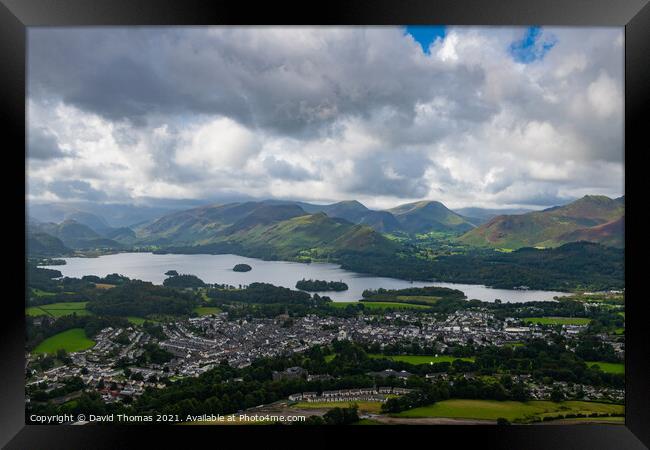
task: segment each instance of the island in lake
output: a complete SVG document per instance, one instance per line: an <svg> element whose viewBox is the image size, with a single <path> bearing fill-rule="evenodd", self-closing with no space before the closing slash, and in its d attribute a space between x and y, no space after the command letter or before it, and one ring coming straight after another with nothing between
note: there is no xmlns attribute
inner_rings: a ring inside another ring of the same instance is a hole
<svg viewBox="0 0 650 450"><path fill-rule="evenodd" d="M237 264L233 267L233 271L238 272L248 272L252 270L252 268L250 265L241 263L243 264Z"/></svg>
<svg viewBox="0 0 650 450"><path fill-rule="evenodd" d="M348 290L348 285L341 281L331 281L306 279L302 279L296 283L296 288L301 290L313 292L328 291L344 291Z"/></svg>

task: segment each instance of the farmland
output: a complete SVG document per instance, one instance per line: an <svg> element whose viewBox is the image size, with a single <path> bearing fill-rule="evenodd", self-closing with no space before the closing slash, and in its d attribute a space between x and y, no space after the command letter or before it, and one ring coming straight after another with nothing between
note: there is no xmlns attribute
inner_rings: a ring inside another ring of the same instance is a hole
<svg viewBox="0 0 650 450"><path fill-rule="evenodd" d="M621 405L579 401L567 401L555 403L548 401L529 401L525 402L511 401L481 400L452 399L439 402L432 405L416 408L399 413L394 416L411 418L426 417L438 417L495 420L499 418L504 418L510 421L528 422L537 419L542 419L547 416L554 417L559 415L576 414L623 414L625 408Z"/></svg>
<svg viewBox="0 0 650 450"><path fill-rule="evenodd" d="M79 316L91 314L86 309L87 302L59 302L61 303L56 303L26 308L26 315L31 316L41 316L45 315L57 318L58 317L75 314Z"/></svg>
<svg viewBox="0 0 650 450"><path fill-rule="evenodd" d="M83 329L81 328L75 328L59 333L44 340L34 349L33 353L46 353L51 354L56 353L56 350L63 349L69 352L73 352L85 350L94 346L95 342L87 337Z"/></svg>

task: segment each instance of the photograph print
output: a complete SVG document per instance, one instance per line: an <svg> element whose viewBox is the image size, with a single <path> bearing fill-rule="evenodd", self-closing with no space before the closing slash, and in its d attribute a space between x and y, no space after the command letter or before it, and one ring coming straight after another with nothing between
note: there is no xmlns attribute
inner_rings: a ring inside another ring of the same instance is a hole
<svg viewBox="0 0 650 450"><path fill-rule="evenodd" d="M624 29L620 27L489 27L451 26L285 26L31 27L27 28L26 161L25 423L46 425L161 424L174 425L460 425L625 424L625 302Z"/></svg>

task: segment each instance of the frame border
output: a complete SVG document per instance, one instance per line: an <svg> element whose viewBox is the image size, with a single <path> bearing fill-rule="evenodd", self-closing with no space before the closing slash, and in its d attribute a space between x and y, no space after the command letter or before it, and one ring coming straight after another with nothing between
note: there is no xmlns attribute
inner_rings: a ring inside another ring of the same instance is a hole
<svg viewBox="0 0 650 450"><path fill-rule="evenodd" d="M421 24L500 25L625 26L625 153L627 166L634 167L633 161L647 148L644 117L650 112L650 7L647 0L452 0L410 0L401 4L394 0L336 0L318 7L293 0L278 4L267 2L254 5L228 0L209 2L198 0L175 1L169 0L0 0L0 105L0 118L7 127L5 135L15 146L6 145L7 153L26 169L25 160L13 147L25 147L26 27L35 26L191 25L259 25L263 24L358 25ZM20 302L12 301L6 308L1 329L0 352L5 363L0 373L0 443L8 448L58 448L125 448L145 436L161 443L184 445L197 438L232 437L243 441L255 435L269 443L276 427L256 427L253 435L245 435L229 427L157 427L154 436L151 426L51 427L24 424L24 308ZM650 338L644 328L641 302L628 301L626 323L626 425L565 425L521 427L471 426L435 426L437 442L441 436L455 443L474 443L502 448L574 449L643 448L650 445L650 360ZM633 235L631 197L632 181L629 175L625 178L626 214L626 288L629 299L632 275L639 271L630 263L633 256L640 256L642 250L631 245ZM25 172L10 171L11 177L3 176L4 191L12 193L11 213L25 216ZM302 434L309 440L296 439L296 443L314 442L316 437L340 441L339 429L333 434L318 426L282 431L282 440ZM353 430L355 437L377 442L388 437L400 438L400 426ZM408 427L408 433L423 439L430 435L431 427ZM12 280L23 280L23 296L25 287L24 271L16 265L8 271ZM25 233L25 222L18 226L14 217L12 228L16 234ZM25 251L25 240L13 239L17 252Z"/></svg>

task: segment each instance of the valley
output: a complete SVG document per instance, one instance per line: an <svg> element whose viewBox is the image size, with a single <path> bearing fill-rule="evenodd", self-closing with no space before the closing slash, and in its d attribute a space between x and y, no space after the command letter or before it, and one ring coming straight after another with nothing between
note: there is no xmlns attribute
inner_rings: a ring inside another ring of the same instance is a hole
<svg viewBox="0 0 650 450"><path fill-rule="evenodd" d="M586 196L567 205L513 215L498 215L481 224L481 220L467 218L434 201L424 201L406 204L384 211L370 210L357 201L347 201L326 205L270 200L202 206L169 214L129 227L110 227L103 218L89 213L78 213L58 224L45 222L32 218L28 224L28 250L32 257L89 256L130 251L153 252L159 254L232 254L272 261L321 262L339 263L345 270L413 281L429 281L488 285L497 288L515 288L569 291L580 289L622 289L623 257L623 197L614 200L600 196ZM482 214L475 208L468 211L475 215ZM491 210L486 210L484 218L495 213Z"/></svg>

